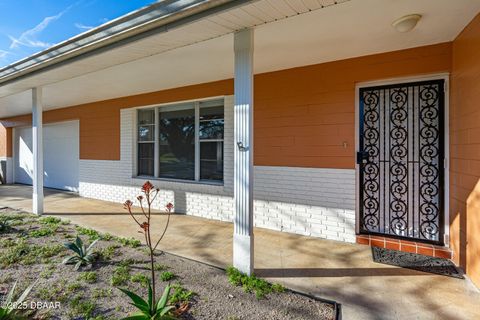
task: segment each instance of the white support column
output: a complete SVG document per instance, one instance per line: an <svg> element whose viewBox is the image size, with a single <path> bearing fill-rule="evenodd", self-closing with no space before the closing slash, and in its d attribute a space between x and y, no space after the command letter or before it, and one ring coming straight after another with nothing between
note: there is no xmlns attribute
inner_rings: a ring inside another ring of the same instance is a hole
<svg viewBox="0 0 480 320"><path fill-rule="evenodd" d="M254 269L254 246L253 223L253 80L253 41L254 33L253 29L247 29L235 33L234 38L235 65L234 88L234 136L235 140L234 165L234 194L235 208L233 250L233 265L242 272L251 275Z"/></svg>
<svg viewBox="0 0 480 320"><path fill-rule="evenodd" d="M43 190L43 143L42 114L43 110L42 99L42 88L32 88L32 133L33 155L33 188L32 209L33 213L39 215L43 214L43 201L44 197Z"/></svg>

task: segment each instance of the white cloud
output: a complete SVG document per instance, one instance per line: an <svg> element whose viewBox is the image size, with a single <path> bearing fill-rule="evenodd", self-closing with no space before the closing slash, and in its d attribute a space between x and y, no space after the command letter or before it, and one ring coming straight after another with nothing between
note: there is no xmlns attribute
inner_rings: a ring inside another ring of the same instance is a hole
<svg viewBox="0 0 480 320"><path fill-rule="evenodd" d="M75 27L76 27L81 30L84 31L90 30L94 28L94 26L90 26L84 25L80 23L75 23Z"/></svg>
<svg viewBox="0 0 480 320"><path fill-rule="evenodd" d="M25 31L18 38L12 37L14 36L9 36L10 40L11 40L10 49L18 48L20 46L35 47L46 48L51 46L51 44L37 39L37 37L44 29L48 27L49 24L57 20L63 16L71 7L70 6L64 10L56 15L47 17L43 19L40 23L33 28Z"/></svg>
<svg viewBox="0 0 480 320"><path fill-rule="evenodd" d="M10 54L10 52L4 50L0 50L0 59L2 59L6 57L6 56Z"/></svg>

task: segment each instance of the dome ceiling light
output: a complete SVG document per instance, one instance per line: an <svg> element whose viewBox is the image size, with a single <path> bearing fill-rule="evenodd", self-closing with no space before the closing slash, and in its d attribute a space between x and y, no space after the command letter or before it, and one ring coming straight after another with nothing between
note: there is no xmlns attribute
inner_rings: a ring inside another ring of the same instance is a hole
<svg viewBox="0 0 480 320"><path fill-rule="evenodd" d="M403 33L408 32L415 28L418 22L422 17L420 14L411 14L402 17L396 20L392 23L392 26L399 32Z"/></svg>

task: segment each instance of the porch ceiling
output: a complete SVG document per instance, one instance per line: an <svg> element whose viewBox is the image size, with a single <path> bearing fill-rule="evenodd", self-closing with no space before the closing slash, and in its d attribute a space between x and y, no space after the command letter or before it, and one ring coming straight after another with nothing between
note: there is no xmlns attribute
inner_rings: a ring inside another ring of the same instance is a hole
<svg viewBox="0 0 480 320"><path fill-rule="evenodd" d="M255 73L259 73L377 53L385 52L438 43L452 41L467 24L480 10L480 0L336 0L259 0L229 9L149 37L39 73L0 85L0 118L31 113L31 96L27 89L38 86L44 86L44 109L48 110L95 101L233 77L233 32L248 27L255 27ZM398 33L390 25L393 20L409 13L420 13L424 17L411 33Z"/></svg>

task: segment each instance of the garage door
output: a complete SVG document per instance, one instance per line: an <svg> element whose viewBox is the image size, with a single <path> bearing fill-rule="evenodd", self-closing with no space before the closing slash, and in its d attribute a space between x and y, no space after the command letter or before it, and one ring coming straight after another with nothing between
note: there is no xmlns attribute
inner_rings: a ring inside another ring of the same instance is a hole
<svg viewBox="0 0 480 320"><path fill-rule="evenodd" d="M44 186L46 187L66 190L78 192L79 158L79 125L78 121L65 122L45 125L43 126L44 152ZM15 162L14 174L16 183L28 184L32 185L33 169L32 131L31 127L15 128L15 148L14 150Z"/></svg>

